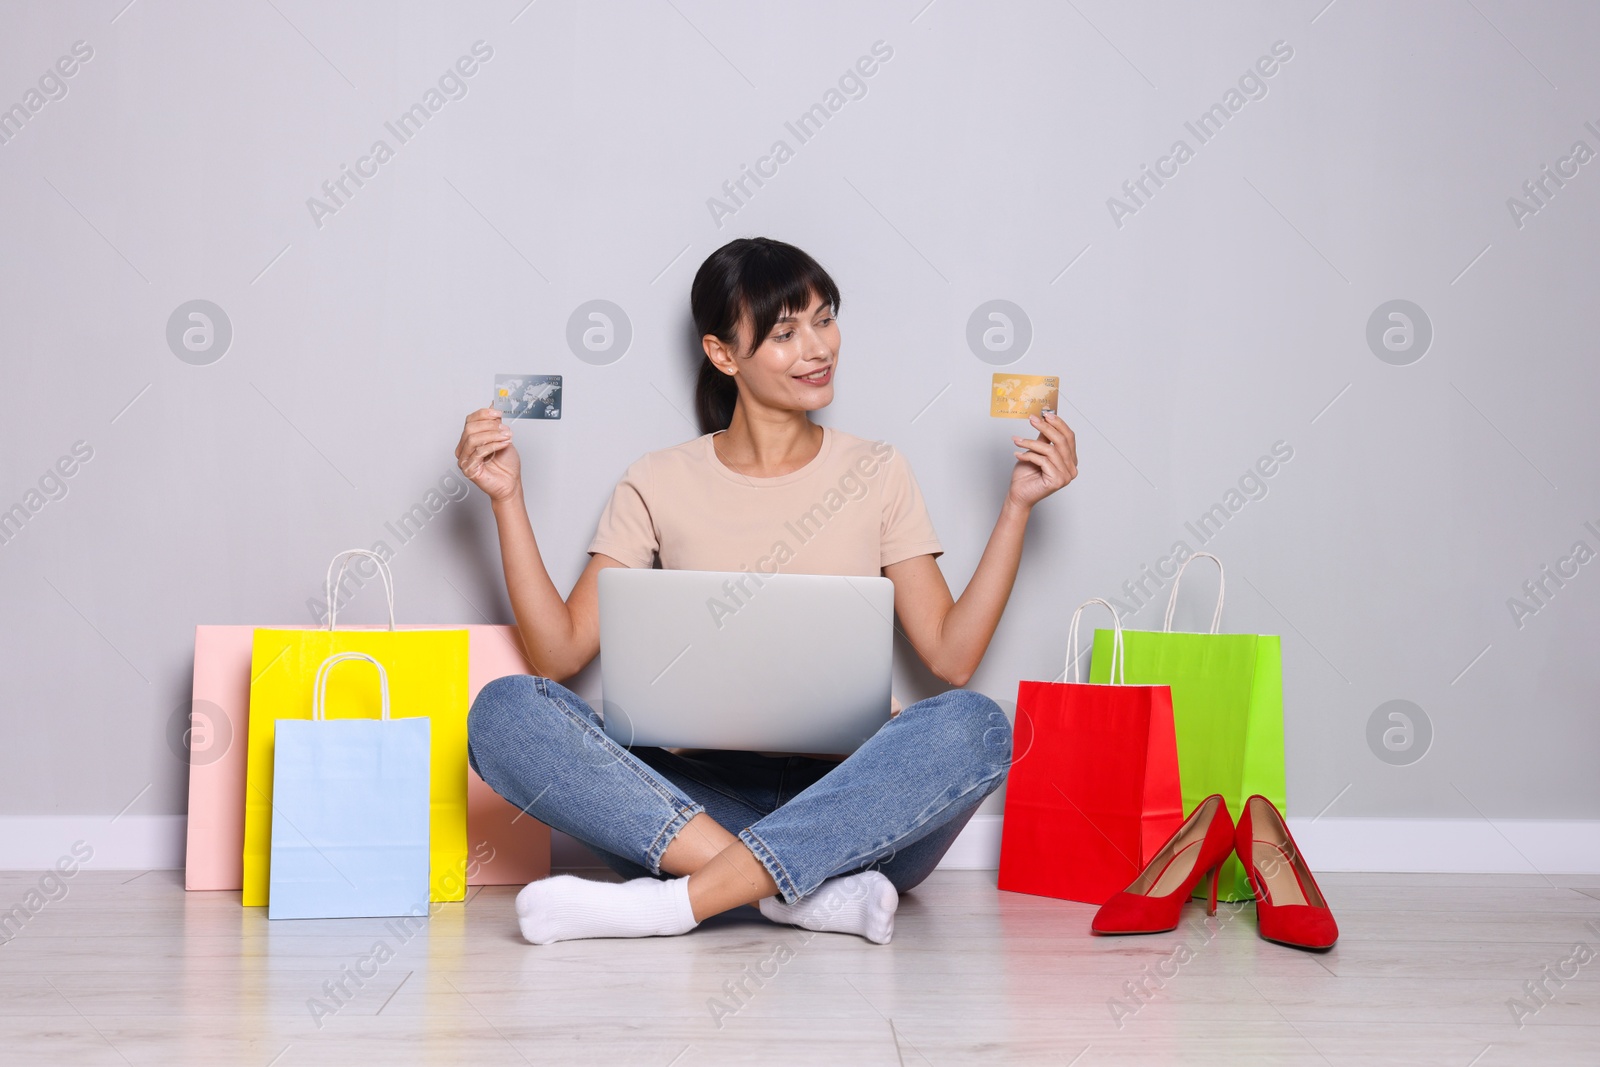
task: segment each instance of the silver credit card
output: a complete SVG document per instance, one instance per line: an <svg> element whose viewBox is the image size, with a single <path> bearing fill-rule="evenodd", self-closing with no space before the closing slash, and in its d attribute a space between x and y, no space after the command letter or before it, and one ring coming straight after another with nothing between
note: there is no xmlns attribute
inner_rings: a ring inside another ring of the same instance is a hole
<svg viewBox="0 0 1600 1067"><path fill-rule="evenodd" d="M504 374L495 376L494 398L491 406L509 419L559 419L561 412L562 379L560 375Z"/></svg>

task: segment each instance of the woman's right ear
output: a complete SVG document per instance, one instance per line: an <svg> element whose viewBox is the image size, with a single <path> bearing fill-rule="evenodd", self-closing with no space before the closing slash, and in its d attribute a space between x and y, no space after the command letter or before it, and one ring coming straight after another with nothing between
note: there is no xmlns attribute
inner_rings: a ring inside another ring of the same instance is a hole
<svg viewBox="0 0 1600 1067"><path fill-rule="evenodd" d="M732 353L726 345L713 334L705 334L702 339L702 347L707 357L720 373L731 376L736 373L736 365Z"/></svg>

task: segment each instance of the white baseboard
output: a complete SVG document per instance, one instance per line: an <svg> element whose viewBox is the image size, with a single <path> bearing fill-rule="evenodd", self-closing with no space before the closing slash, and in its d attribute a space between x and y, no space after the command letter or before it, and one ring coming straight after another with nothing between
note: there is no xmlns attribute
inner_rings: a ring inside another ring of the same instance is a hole
<svg viewBox="0 0 1600 1067"><path fill-rule="evenodd" d="M1400 873L1405 872L1600 874L1600 820L1492 820L1348 818L1288 818L1289 828L1315 871ZM1001 815L981 814L974 817L946 855L941 867L956 869L995 869L998 865Z"/></svg>
<svg viewBox="0 0 1600 1067"><path fill-rule="evenodd" d="M981 812L974 815L947 851L939 866L943 869L972 870L992 870L998 868L1000 851L1002 815Z"/></svg>
<svg viewBox="0 0 1600 1067"><path fill-rule="evenodd" d="M1458 819L1292 818L1287 821L1297 843L1317 871L1600 874L1600 821L1495 819L1491 821Z"/></svg>
<svg viewBox="0 0 1600 1067"><path fill-rule="evenodd" d="M1315 871L1600 874L1600 820L1493 820L1345 818L1289 818L1290 828ZM46 816L0 817L0 870L41 870L52 866L80 840L94 850L87 868L115 870L182 869L185 855L185 816L123 816L113 821L103 816ZM994 869L998 866L1001 815L984 813L974 816L939 865L945 869ZM558 833L552 835L552 862L559 867L594 866L593 856L575 840Z"/></svg>
<svg viewBox="0 0 1600 1067"><path fill-rule="evenodd" d="M131 870L182 869L185 863L187 818L181 815L125 815L118 816L22 816L0 817L0 870L40 870L54 866L63 855L72 858L70 850L80 840L92 850L92 857L83 863L85 869Z"/></svg>

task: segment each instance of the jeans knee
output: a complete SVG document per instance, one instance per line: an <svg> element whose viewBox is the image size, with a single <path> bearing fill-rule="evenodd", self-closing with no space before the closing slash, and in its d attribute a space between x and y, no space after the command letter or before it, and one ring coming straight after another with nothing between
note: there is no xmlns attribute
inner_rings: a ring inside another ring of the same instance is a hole
<svg viewBox="0 0 1600 1067"><path fill-rule="evenodd" d="M981 732L979 739L980 758L994 776L997 786L1009 769L1013 753L1013 734L1012 727L1004 712L996 701L981 694L973 694L979 698L978 709L973 716L978 719Z"/></svg>
<svg viewBox="0 0 1600 1067"><path fill-rule="evenodd" d="M996 788L1010 766L1012 751L1012 728L1004 712L994 700L981 693L969 690L951 690L943 695L944 710L942 732L952 752L961 754L969 761L973 775L982 779L991 779Z"/></svg>
<svg viewBox="0 0 1600 1067"><path fill-rule="evenodd" d="M493 733L509 716L524 708L539 695L532 676L522 675L511 675L491 680L482 687L469 709L467 723L469 735Z"/></svg>

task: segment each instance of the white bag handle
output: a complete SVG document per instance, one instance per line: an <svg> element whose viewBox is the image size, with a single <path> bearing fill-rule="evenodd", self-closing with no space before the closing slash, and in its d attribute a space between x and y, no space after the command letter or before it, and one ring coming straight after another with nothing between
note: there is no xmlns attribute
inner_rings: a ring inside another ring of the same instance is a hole
<svg viewBox="0 0 1600 1067"><path fill-rule="evenodd" d="M1225 588L1225 581L1222 562L1213 553L1199 552L1186 559L1180 567L1175 577L1166 611L1163 632L1171 632L1179 585L1185 569L1196 559L1204 558L1209 559L1216 563L1219 573L1219 595L1210 630L1210 634L1218 634L1222 613Z"/></svg>
<svg viewBox="0 0 1600 1067"><path fill-rule="evenodd" d="M1110 611L1114 625L1114 633L1111 666L1108 676L1109 684L1125 684L1125 654L1123 646L1123 633L1120 620L1114 607L1106 600L1099 598L1091 598L1078 607L1071 618L1068 639L1069 647L1067 665L1063 673L1063 681L1068 670L1074 671L1074 682L1081 682L1081 668L1079 658L1079 623L1082 612L1091 605L1098 604Z"/></svg>
<svg viewBox="0 0 1600 1067"><path fill-rule="evenodd" d="M330 562L325 580L325 592L329 615L328 630L334 630L337 608L335 593L353 556L361 556L373 559L385 586L388 608L389 631L395 630L394 605L394 592L392 576L385 561L378 555L368 550L352 549L337 553ZM337 580L333 574L333 568L336 563L340 564Z"/></svg>
<svg viewBox="0 0 1600 1067"><path fill-rule="evenodd" d="M360 652L346 651L329 656L319 667L315 683L313 706L313 720L325 720L325 693L327 681L333 667L342 662L352 660L362 660L370 663L377 669L381 695L382 719L387 722L390 718L390 698L386 672L381 663L371 656Z"/></svg>

